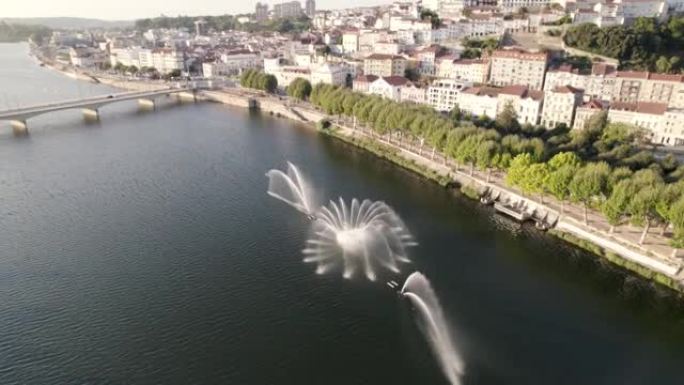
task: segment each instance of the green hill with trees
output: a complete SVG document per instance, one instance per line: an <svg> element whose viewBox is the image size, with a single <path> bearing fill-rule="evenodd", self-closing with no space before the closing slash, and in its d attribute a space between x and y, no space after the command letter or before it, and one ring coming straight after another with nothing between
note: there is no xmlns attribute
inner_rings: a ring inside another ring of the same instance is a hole
<svg viewBox="0 0 684 385"><path fill-rule="evenodd" d="M659 24L654 18L638 18L633 25L627 26L623 25L601 28L589 23L575 26L568 29L563 38L565 43L569 46L590 52L618 59L623 69L629 69L661 72L666 73L678 73L682 71L684 50L684 16L673 16L666 21Z"/></svg>

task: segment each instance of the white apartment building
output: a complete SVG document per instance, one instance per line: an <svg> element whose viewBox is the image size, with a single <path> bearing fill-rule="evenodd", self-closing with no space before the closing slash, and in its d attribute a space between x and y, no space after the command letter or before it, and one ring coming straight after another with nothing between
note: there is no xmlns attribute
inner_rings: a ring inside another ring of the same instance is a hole
<svg viewBox="0 0 684 385"><path fill-rule="evenodd" d="M510 13L516 12L518 10L523 7L528 9L543 8L543 7L551 4L553 2L550 0L500 0L497 4L502 11Z"/></svg>
<svg viewBox="0 0 684 385"><path fill-rule="evenodd" d="M435 81L428 87L426 97L426 103L433 107L435 110L443 112L450 112L455 106L459 104L458 99L460 93L468 87L472 86L472 83L460 80L448 79L440 79Z"/></svg>
<svg viewBox="0 0 684 385"><path fill-rule="evenodd" d="M625 102L640 102L663 103L675 108L684 108L684 99L681 97L684 92L684 75L677 75L630 71L618 71L616 74L615 85L613 89L613 100Z"/></svg>
<svg viewBox="0 0 684 385"><path fill-rule="evenodd" d="M342 44L344 52L348 54L351 54L359 51L359 31L350 31L348 32L344 32L342 36Z"/></svg>
<svg viewBox="0 0 684 385"><path fill-rule="evenodd" d="M670 146L679 146L684 145L684 109L668 109L664 114L662 122L654 131L652 141L654 143Z"/></svg>
<svg viewBox="0 0 684 385"><path fill-rule="evenodd" d="M401 101L401 89L409 82L406 78L399 76L389 76L387 77L381 77L372 82L369 87L368 93L382 96L383 97L397 102Z"/></svg>
<svg viewBox="0 0 684 385"><path fill-rule="evenodd" d="M345 85L348 76L351 76L351 70L348 66L336 64L326 63L315 68L311 72L311 84L314 85L320 83L338 85Z"/></svg>
<svg viewBox="0 0 684 385"><path fill-rule="evenodd" d="M517 119L520 124L525 124L538 125L542 111L542 106L544 102L544 95L543 91L531 90L526 86L514 85L503 87L498 94L498 99L497 114L501 113L507 104L510 103L514 109L517 115Z"/></svg>
<svg viewBox="0 0 684 385"><path fill-rule="evenodd" d="M485 116L491 119L495 119L498 111L498 97L499 89L488 87L473 87L465 89L458 94L457 102L460 110L475 117L480 117Z"/></svg>
<svg viewBox="0 0 684 385"><path fill-rule="evenodd" d="M364 63L364 74L369 75L374 75L382 77L389 76L404 76L406 68L406 64L407 60L403 56L393 55L373 54L365 58Z"/></svg>
<svg viewBox="0 0 684 385"><path fill-rule="evenodd" d="M273 5L273 14L275 18L289 18L301 16L302 12L301 2L297 1L292 1L288 2L284 2Z"/></svg>
<svg viewBox="0 0 684 385"><path fill-rule="evenodd" d="M607 103L605 104L598 100L594 99L581 105L576 108L575 116L573 124L572 129L582 130L586 128L586 124L589 119L597 113L603 110L607 110Z"/></svg>
<svg viewBox="0 0 684 385"><path fill-rule="evenodd" d="M447 59L445 60L439 60L436 67L436 76L441 78L465 80L477 84L486 83L489 75L489 59Z"/></svg>
<svg viewBox="0 0 684 385"><path fill-rule="evenodd" d="M573 68L569 65L563 65L557 68L547 71L544 84L544 90L548 91L565 85L584 90L585 96L605 101L610 101L613 97L613 92L615 85L617 72L614 66L602 63L598 63L593 66L591 74L580 74L578 70Z"/></svg>
<svg viewBox="0 0 684 385"><path fill-rule="evenodd" d="M388 55L398 55L401 51L404 45L394 42L377 42L373 47L373 53Z"/></svg>
<svg viewBox="0 0 684 385"><path fill-rule="evenodd" d="M565 124L568 127L572 127L576 108L581 104L583 96L583 90L575 88L571 86L562 86L545 92L543 109L542 113L541 124L547 128L552 129L561 124Z"/></svg>
<svg viewBox="0 0 684 385"><path fill-rule="evenodd" d="M533 53L520 50L495 50L491 55L490 83L500 86L513 85L525 85L535 90L542 90L545 76L548 57L546 53Z"/></svg>
<svg viewBox="0 0 684 385"><path fill-rule="evenodd" d="M374 75L362 75L356 77L353 81L353 91L361 93L368 93L370 88L371 84L379 78Z"/></svg>
<svg viewBox="0 0 684 385"><path fill-rule="evenodd" d="M640 127L647 130L651 133L658 131L660 126L663 122L665 113L667 112L667 105L662 103L657 103L639 102L635 103L625 102L613 102L608 112L608 118L611 123L624 123Z"/></svg>
<svg viewBox="0 0 684 385"><path fill-rule="evenodd" d="M153 50L137 48L128 48L124 49L111 49L110 62L113 67L120 63L127 66L135 66L139 68L147 67L148 68L152 67L162 74L166 74L175 70L184 70L184 57L182 52L166 48Z"/></svg>
<svg viewBox="0 0 684 385"><path fill-rule="evenodd" d="M419 104L423 104L426 102L427 92L426 88L419 87L411 82L408 82L402 87L400 96L401 102L407 102Z"/></svg>

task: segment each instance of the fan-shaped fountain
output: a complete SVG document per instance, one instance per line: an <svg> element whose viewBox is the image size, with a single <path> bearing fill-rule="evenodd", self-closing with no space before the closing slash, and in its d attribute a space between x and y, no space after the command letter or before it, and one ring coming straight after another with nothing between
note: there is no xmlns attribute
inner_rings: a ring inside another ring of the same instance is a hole
<svg viewBox="0 0 684 385"><path fill-rule="evenodd" d="M303 251L306 256L303 261L318 263L317 272L323 273L342 263L344 270L343 276L349 279L357 270L361 269L369 280L376 280L376 266L384 267L393 272L399 272L399 263L410 263L405 249L416 244L398 215L385 202L352 199L350 206L340 197L339 203L331 201L316 213L312 228L312 235Z"/></svg>
<svg viewBox="0 0 684 385"><path fill-rule="evenodd" d="M421 327L445 375L452 385L460 385L460 379L464 372L464 364L450 336L449 329L444 317L443 312L437 297L432 288L429 282L425 276L418 272L414 272L407 278L401 291L402 295L406 297L414 304L422 320Z"/></svg>
<svg viewBox="0 0 684 385"><path fill-rule="evenodd" d="M385 202L353 199L349 205L341 198L336 202L330 201L328 205L314 211L313 191L296 166L288 162L287 173L274 169L265 173L269 180L268 194L286 203L307 215L312 221L311 236L303 252L305 256L304 261L310 263L317 263L317 273L324 273L338 266L343 266L344 277L349 278L358 270L362 270L368 279L375 280L377 267L383 267L395 272L399 272L399 264L409 262L406 251L408 247L416 245L406 227L397 214Z"/></svg>

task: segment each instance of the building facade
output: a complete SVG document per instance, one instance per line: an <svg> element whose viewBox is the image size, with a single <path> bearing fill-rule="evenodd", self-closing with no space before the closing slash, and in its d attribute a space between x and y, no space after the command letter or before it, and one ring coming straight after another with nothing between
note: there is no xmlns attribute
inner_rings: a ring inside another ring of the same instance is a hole
<svg viewBox="0 0 684 385"><path fill-rule="evenodd" d="M400 56L394 55L373 54L365 58L364 63L364 74L369 75L375 75L380 77L393 76L404 76L406 68L406 59Z"/></svg>
<svg viewBox="0 0 684 385"><path fill-rule="evenodd" d="M515 85L525 85L534 90L542 90L545 76L548 59L547 53L532 53L519 50L495 50L492 54L491 58L490 83L500 86Z"/></svg>

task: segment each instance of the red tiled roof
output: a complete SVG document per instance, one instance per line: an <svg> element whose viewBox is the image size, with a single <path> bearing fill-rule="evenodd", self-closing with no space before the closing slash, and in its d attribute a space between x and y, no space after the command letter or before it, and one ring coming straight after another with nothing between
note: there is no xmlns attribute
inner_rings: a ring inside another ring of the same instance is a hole
<svg viewBox="0 0 684 385"><path fill-rule="evenodd" d="M570 86L571 85L566 85L562 86L558 86L553 89L552 92L563 93L579 93L584 91L584 90Z"/></svg>
<svg viewBox="0 0 684 385"><path fill-rule="evenodd" d="M528 52L517 49L513 49L507 50L497 49L492 53L492 57L499 58L514 58L524 60L547 61L548 57L547 53L543 52L536 52L538 53Z"/></svg>
<svg viewBox="0 0 684 385"><path fill-rule="evenodd" d="M503 94L514 95L520 97L522 97L527 93L528 87L523 85L511 85L501 88L500 92L499 93Z"/></svg>
<svg viewBox="0 0 684 385"><path fill-rule="evenodd" d="M640 102L635 103L625 102L613 102L610 107L610 108L614 110L629 111L648 114L656 115L660 115L664 114L667 110L667 104L662 103Z"/></svg>
<svg viewBox="0 0 684 385"><path fill-rule="evenodd" d="M482 96L497 97L499 93L499 90L495 88L487 87L470 87L472 88L467 88L461 91L462 93L475 95L478 96Z"/></svg>
<svg viewBox="0 0 684 385"><path fill-rule="evenodd" d="M585 103L581 106L582 108L595 109L602 109L604 108L603 104L599 101L595 99L593 99Z"/></svg>
<svg viewBox="0 0 684 385"><path fill-rule="evenodd" d="M382 54L376 53L371 55L365 58L368 60L386 60L405 59L401 56L396 55Z"/></svg>
<svg viewBox="0 0 684 385"><path fill-rule="evenodd" d="M365 82L370 83L378 79L378 76L374 75L358 75L354 81L355 82Z"/></svg>
<svg viewBox="0 0 684 385"><path fill-rule="evenodd" d="M382 79L389 84L393 86L400 86L404 85L409 82L407 78L400 76L391 76L387 77L383 77Z"/></svg>
<svg viewBox="0 0 684 385"><path fill-rule="evenodd" d="M604 75L602 76L614 74L616 70L615 66L609 64L603 63L595 63L592 67L592 74L595 75Z"/></svg>

